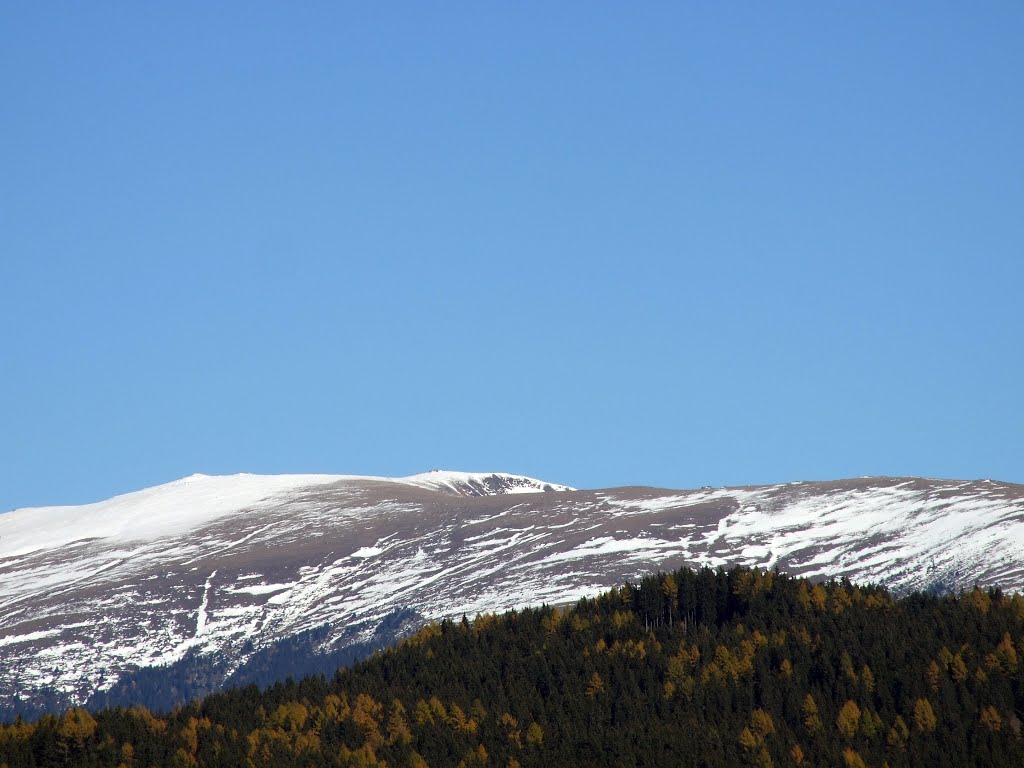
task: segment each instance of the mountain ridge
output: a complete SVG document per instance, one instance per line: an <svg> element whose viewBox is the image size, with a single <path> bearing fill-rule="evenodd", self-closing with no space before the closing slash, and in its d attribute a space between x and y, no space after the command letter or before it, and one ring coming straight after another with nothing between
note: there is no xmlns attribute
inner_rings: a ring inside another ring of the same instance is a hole
<svg viewBox="0 0 1024 768"><path fill-rule="evenodd" d="M133 670L176 663L190 654L219 659L225 675L277 641L329 626L318 648L334 653L342 643L368 643L380 623L397 611L413 611L427 621L574 600L663 568L740 565L780 570L817 579L841 578L884 584L899 593L914 590L954 591L979 584L1016 592L1024 588L1024 486L994 482L875 478L687 490L628 487L580 490L504 473L439 473L394 479L353 476L241 476L189 478L81 508L63 507L32 522L31 508L12 517L0 514L0 696L46 696L72 705L110 688ZM103 509L114 509L120 517L94 522ZM70 520L67 530L54 529L53 519ZM75 520L76 509L93 518Z"/></svg>

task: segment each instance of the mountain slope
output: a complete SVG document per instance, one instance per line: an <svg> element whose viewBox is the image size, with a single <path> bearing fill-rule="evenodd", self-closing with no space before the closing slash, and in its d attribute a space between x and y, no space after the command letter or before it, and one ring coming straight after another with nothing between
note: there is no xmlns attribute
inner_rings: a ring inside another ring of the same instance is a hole
<svg viewBox="0 0 1024 768"><path fill-rule="evenodd" d="M687 565L751 565L820 578L846 576L855 581L883 583L896 590L968 588L975 583L1019 591L1024 585L1024 487L1000 483L878 478L746 488L675 491L641 488L578 491L518 476L442 472L397 479L345 476L193 477L85 507L21 510L0 516L0 697L53 695L62 703L78 703L113 685L124 671L179 661L191 653L219 658L227 673L275 641L330 625L323 650L371 638L382 620L404 608L431 619L576 599L651 571Z"/></svg>
<svg viewBox="0 0 1024 768"><path fill-rule="evenodd" d="M524 767L747 768L751 766L889 766L893 768L1018 768L1024 764L1021 712L1024 708L1024 597L973 590L958 597L909 596L896 600L882 588L816 584L778 574L738 568L661 573L563 609L545 607L430 625L396 647L334 675L279 684L262 691L249 687L213 695L160 717L135 707L96 712L94 718L75 709L33 725L0 726L0 766L119 765L198 765L207 768L310 766Z"/></svg>

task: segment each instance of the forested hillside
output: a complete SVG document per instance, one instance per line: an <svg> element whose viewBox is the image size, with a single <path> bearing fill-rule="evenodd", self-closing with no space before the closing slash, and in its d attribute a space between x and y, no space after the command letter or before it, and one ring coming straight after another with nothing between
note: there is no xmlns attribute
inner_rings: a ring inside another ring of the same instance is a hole
<svg viewBox="0 0 1024 768"><path fill-rule="evenodd" d="M896 601L883 589L842 583L816 584L769 572L704 570L654 576L563 610L548 607L429 626L409 640L327 680L316 677L259 690L252 686L215 695L165 716L142 709L75 710L31 724L17 722L0 728L0 766L379 766L448 768L478 766L850 766L1024 766L1021 714L1024 705L1024 597L980 590L944 599L917 593Z"/></svg>

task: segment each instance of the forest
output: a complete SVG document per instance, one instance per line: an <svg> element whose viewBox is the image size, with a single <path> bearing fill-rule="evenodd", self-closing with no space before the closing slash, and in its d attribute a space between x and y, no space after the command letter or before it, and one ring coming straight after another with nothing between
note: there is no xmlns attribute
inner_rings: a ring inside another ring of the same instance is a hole
<svg viewBox="0 0 1024 768"><path fill-rule="evenodd" d="M143 708L74 709L30 723L19 720L0 726L0 766L220 767L357 766L368 768L526 768L532 766L625 766L725 768L735 766L944 767L1024 765L1024 597L979 589L945 597L916 593L897 599L881 588L840 582L816 583L773 572L737 568L732 570L687 570L654 575L568 607L544 607L429 625L395 647L327 677L316 676L260 688L253 685L228 690L162 714Z"/></svg>

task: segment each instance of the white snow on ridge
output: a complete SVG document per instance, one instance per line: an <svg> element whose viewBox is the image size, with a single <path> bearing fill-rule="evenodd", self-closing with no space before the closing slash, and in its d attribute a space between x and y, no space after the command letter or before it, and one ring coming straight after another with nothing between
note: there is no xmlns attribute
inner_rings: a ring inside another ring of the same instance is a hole
<svg viewBox="0 0 1024 768"><path fill-rule="evenodd" d="M557 491L572 491L577 489L568 486L550 483L530 477L500 473L477 473L440 470L433 470L428 472L396 479L401 482L432 490L446 490L461 493L466 487L486 488L488 481L493 481L501 487L494 492L501 495L544 492L548 488Z"/></svg>
<svg viewBox="0 0 1024 768"><path fill-rule="evenodd" d="M760 567L772 567L780 558L793 557L804 567L816 567L803 575L836 575L843 572L860 581L881 580L893 588L918 588L922 564L938 561L950 566L971 563L978 569L986 564L985 548L997 540L1005 551L1024 551L1024 504L1002 499L985 499L971 494L951 499L936 498L912 489L897 486L834 493L830 495L791 499L775 510L756 504L746 504L720 521L716 538L743 548L743 554L752 558ZM881 543L877 548L865 546L865 540L874 537ZM897 575L902 563L907 573Z"/></svg>
<svg viewBox="0 0 1024 768"><path fill-rule="evenodd" d="M182 533L224 515L255 506L266 499L305 487L331 483L343 478L329 475L254 475L208 476L199 474L88 505L26 508L0 515L0 558L11 558L39 550L56 548L73 542L99 538L146 541Z"/></svg>
<svg viewBox="0 0 1024 768"><path fill-rule="evenodd" d="M223 516L246 509L259 507L263 503L302 489L342 482L375 481L397 483L434 490L462 493L467 484L485 492L488 478L499 478L502 486L496 493L523 493L540 492L549 487L559 490L573 490L566 486L550 484L536 479L498 473L473 473L436 470L404 478L392 478L371 476L314 474L270 475L241 474L222 476L194 475L154 487L117 496L104 501L82 505L24 508L0 515L0 561L89 539L118 539L128 541L150 541L183 533Z"/></svg>

